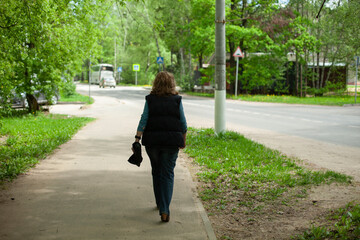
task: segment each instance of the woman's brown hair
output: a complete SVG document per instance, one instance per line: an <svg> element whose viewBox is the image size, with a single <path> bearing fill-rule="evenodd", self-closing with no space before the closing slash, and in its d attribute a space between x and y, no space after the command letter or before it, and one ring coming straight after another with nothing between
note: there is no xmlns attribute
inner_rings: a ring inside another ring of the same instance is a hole
<svg viewBox="0 0 360 240"><path fill-rule="evenodd" d="M152 88L152 90L150 94L158 95L159 96L163 96L178 95L178 93L175 88L176 88L176 85L175 80L173 74L170 73L165 71L161 71L163 72L159 72L155 78Z"/></svg>

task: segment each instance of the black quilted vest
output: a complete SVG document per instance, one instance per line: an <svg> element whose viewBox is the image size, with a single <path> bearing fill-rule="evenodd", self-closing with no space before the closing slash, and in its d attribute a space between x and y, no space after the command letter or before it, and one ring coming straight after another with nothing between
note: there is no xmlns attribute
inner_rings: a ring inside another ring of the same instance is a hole
<svg viewBox="0 0 360 240"><path fill-rule="evenodd" d="M143 146L168 146L183 147L184 143L180 120L180 110L181 96L177 95L167 96L158 96L150 94L146 96L146 100L148 105L149 113L148 120L143 134L142 141Z"/></svg>

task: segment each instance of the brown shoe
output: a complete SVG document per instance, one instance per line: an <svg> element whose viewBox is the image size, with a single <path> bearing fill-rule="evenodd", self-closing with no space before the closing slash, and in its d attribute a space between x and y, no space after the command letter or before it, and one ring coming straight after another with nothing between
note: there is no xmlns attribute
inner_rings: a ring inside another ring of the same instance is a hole
<svg viewBox="0 0 360 240"><path fill-rule="evenodd" d="M170 218L171 217L167 214L163 213L161 215L161 221L164 222L169 222Z"/></svg>

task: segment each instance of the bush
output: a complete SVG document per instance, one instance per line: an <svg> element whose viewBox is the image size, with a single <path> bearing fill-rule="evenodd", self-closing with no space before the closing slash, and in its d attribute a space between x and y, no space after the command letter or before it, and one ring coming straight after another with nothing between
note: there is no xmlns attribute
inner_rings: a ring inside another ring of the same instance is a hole
<svg viewBox="0 0 360 240"><path fill-rule="evenodd" d="M76 85L71 81L66 81L63 87L62 91L64 96L66 97L70 97L76 95Z"/></svg>

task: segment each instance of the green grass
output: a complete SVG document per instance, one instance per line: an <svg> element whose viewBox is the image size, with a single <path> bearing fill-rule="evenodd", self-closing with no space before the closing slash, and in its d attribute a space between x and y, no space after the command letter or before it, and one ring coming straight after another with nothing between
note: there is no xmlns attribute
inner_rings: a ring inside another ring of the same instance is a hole
<svg viewBox="0 0 360 240"><path fill-rule="evenodd" d="M44 158L60 145L71 139L72 136L82 127L94 119L88 118L69 117L61 115L45 115L40 113L36 116L30 114L22 115L18 113L13 117L5 117L1 119L0 138L0 181L13 179L19 174L24 172L29 168L35 165L39 160Z"/></svg>
<svg viewBox="0 0 360 240"><path fill-rule="evenodd" d="M188 95L193 96L208 97L212 98L214 97L214 93L206 93L190 92L184 92ZM230 95L227 94L227 98L229 98Z"/></svg>
<svg viewBox="0 0 360 240"><path fill-rule="evenodd" d="M282 95L284 96L270 95L238 95L235 99L234 95L227 94L227 98L230 99L255 102L264 102L279 103L296 104L319 105L342 106L345 104L354 104L354 96L343 95L341 96L333 96L311 97L303 97L303 98L292 96ZM186 94L194 96L210 97L214 97L214 93L202 93L186 92Z"/></svg>
<svg viewBox="0 0 360 240"><path fill-rule="evenodd" d="M285 96L265 95L242 95L237 98L244 101L261 102L283 103L294 104L320 105L341 106L345 104L353 104L354 102L354 97L345 95L343 96L333 96L311 97L305 97L301 98L293 96ZM232 97L233 100L236 97Z"/></svg>
<svg viewBox="0 0 360 240"><path fill-rule="evenodd" d="M63 94L60 95L60 100L58 101L65 102L81 102L89 104L89 96L82 95L78 93L76 93L72 95L68 97L67 97ZM94 99L92 98L90 98L90 104L94 103Z"/></svg>
<svg viewBox="0 0 360 240"><path fill-rule="evenodd" d="M250 140L235 132L227 132L216 137L212 129L198 129L190 128L188 132L186 153L191 157L193 157L197 163L205 167L199 174L201 180L212 184L212 187L205 189L200 194L203 200L215 199L220 197L224 191L240 191L259 202L276 199L293 187L298 187L337 182L342 183L347 183L351 181L351 177L331 171L312 171L297 165L294 160L278 152Z"/></svg>
<svg viewBox="0 0 360 240"><path fill-rule="evenodd" d="M360 204L354 204L350 203L344 208L338 209L328 216L329 221L334 223L329 226L313 226L307 231L303 235L295 237L294 239L301 240L311 240L334 239L341 239L354 240L359 239L360 235Z"/></svg>

